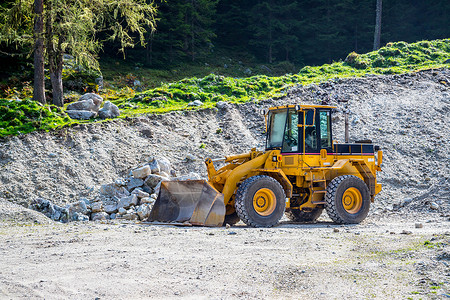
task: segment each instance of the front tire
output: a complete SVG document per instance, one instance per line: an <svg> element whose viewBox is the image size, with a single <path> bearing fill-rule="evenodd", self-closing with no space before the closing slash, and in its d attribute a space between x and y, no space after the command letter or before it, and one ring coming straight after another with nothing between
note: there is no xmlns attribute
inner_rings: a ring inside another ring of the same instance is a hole
<svg viewBox="0 0 450 300"><path fill-rule="evenodd" d="M369 190L364 181L357 177L352 175L345 175L334 178L327 187L325 199L326 203L325 208L330 218L335 222L339 224L353 224L362 222L367 217L370 206L370 195Z"/></svg>
<svg viewBox="0 0 450 300"><path fill-rule="evenodd" d="M256 227L271 227L277 225L285 210L286 198L284 190L280 183L270 176L262 175L258 175L249 178L242 182L236 193L235 204L236 213L243 222L249 226Z"/></svg>

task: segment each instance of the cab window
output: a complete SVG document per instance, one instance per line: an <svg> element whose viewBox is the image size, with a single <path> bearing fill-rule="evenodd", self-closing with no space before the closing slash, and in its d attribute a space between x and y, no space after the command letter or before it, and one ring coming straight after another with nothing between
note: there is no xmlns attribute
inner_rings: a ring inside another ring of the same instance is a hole
<svg viewBox="0 0 450 300"><path fill-rule="evenodd" d="M321 149L331 149L332 147L331 127L330 116L330 111L326 110L328 111L319 111L319 116L320 132L319 136L320 146Z"/></svg>
<svg viewBox="0 0 450 300"><path fill-rule="evenodd" d="M295 109L289 109L289 111L286 125L285 130L282 151L285 152L297 152L299 151L298 142L299 141L298 136L298 114Z"/></svg>
<svg viewBox="0 0 450 300"><path fill-rule="evenodd" d="M316 126L314 120L315 113L314 110L308 110L307 112L306 110L305 121L305 153L316 153L317 151L317 135Z"/></svg>

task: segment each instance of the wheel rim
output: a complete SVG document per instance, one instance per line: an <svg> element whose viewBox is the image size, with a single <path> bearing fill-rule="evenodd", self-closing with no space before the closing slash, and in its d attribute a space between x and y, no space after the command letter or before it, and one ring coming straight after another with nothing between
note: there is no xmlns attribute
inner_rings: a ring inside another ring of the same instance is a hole
<svg viewBox="0 0 450 300"><path fill-rule="evenodd" d="M253 206L255 210L259 215L266 216L272 214L275 209L276 205L276 199L275 195L272 190L271 190L267 188L262 188L256 192L253 198Z"/></svg>
<svg viewBox="0 0 450 300"><path fill-rule="evenodd" d="M362 196L360 192L357 188L351 187L346 190L343 195L342 199L342 203L345 210L349 213L353 214L359 212L362 206Z"/></svg>

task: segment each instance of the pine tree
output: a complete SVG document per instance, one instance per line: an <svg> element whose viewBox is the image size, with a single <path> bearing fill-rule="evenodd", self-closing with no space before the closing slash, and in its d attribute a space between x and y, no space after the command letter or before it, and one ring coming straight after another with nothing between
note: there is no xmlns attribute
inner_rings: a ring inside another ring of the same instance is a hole
<svg viewBox="0 0 450 300"><path fill-rule="evenodd" d="M137 34L141 42L143 42L146 28L151 30L154 25L155 6L145 0L97 0L87 1L65 0L35 0L15 0L8 9L0 11L0 40L18 44L29 44L34 45L36 79L34 83L37 94L35 94L36 100L43 101L41 95L44 83L41 79L43 73L42 66L43 57L42 44L44 44L46 57L48 63L53 93L53 104L63 106L62 70L63 66L63 54L69 54L75 57L79 63L89 67L98 68L98 63L95 55L101 48L101 42L96 37L96 31L103 30L110 32L109 38L118 42L122 51L127 47L133 46L135 42L131 35L132 31ZM33 6L35 6L35 27L20 20L27 19Z"/></svg>

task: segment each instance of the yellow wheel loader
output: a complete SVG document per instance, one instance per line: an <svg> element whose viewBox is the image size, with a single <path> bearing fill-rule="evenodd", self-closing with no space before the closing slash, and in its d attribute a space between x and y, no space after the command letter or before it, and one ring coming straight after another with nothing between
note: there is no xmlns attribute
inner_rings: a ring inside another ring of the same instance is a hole
<svg viewBox="0 0 450 300"><path fill-rule="evenodd" d="M377 183L376 177L377 171L381 171L382 151L369 140L352 143L339 143L333 140L332 129L332 114L334 107L317 105L290 105L270 108L265 115L266 119L266 151L257 151L253 149L248 153L231 156L220 159L205 159L209 180L168 181L162 182L159 194L148 221L168 223L172 222L211 226L233 225L240 220L251 227L270 227L277 225L284 212L290 220L300 222L311 222L316 220L324 209L333 221L340 224L359 223L365 219L376 194L381 191L381 184ZM217 170L213 162L225 162L224 166Z"/></svg>

